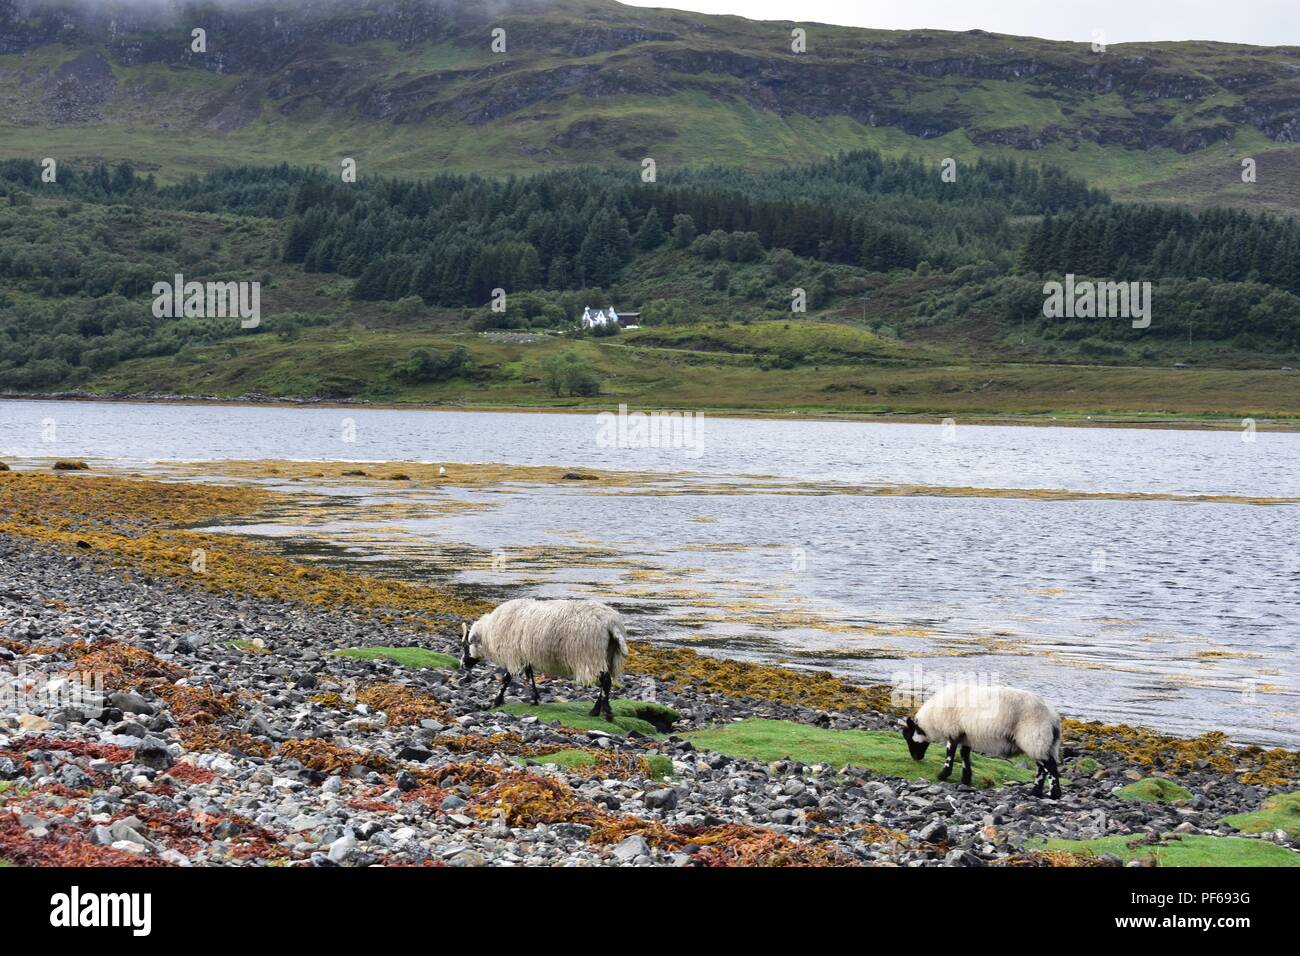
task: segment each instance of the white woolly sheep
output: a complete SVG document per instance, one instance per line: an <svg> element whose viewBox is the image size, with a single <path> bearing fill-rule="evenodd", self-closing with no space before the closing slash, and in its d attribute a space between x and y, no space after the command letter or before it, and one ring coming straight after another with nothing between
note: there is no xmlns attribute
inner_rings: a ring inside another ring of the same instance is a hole
<svg viewBox="0 0 1300 956"><path fill-rule="evenodd" d="M569 678L584 686L600 685L591 715L613 719L610 697L611 686L621 678L628 649L622 616L612 608L594 601L515 599L502 604L467 628L462 624L462 667L468 670L482 657L497 663L505 672L494 706L501 706L514 674L521 673L529 678L534 706L540 702L533 671Z"/></svg>
<svg viewBox="0 0 1300 956"><path fill-rule="evenodd" d="M945 741L947 746L946 760L937 778L945 781L951 774L955 753L960 745L963 763L962 784L971 785L972 774L970 756L972 750L993 757L1008 757L1023 754L1037 762L1038 771L1033 794L1042 797L1046 778L1051 780L1050 798L1058 799L1061 793L1058 766L1060 755L1060 717L1041 697L1030 692L1007 687L974 685L948 685L923 704L914 718L908 718L899 724L913 760L922 761L930 741Z"/></svg>

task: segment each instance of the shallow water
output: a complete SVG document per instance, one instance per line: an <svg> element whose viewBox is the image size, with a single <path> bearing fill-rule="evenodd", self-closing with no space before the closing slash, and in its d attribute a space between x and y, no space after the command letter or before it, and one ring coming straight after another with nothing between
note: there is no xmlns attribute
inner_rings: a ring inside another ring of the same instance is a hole
<svg viewBox="0 0 1300 956"><path fill-rule="evenodd" d="M1108 428L942 425L707 418L698 448L602 448L597 415L338 408L0 401L0 453L25 456L73 455L134 461L291 458L311 460L397 460L439 462L500 462L618 469L759 474L813 481L1140 492L1300 496L1300 433L1259 432L1244 442L1243 432Z"/></svg>
<svg viewBox="0 0 1300 956"><path fill-rule="evenodd" d="M680 488L667 481L659 489L515 484L475 490L351 487L334 482L281 482L286 489L321 491L330 502L309 512L230 530L289 537L310 553L416 578L445 578L491 588L493 593L597 596L637 613L634 630L661 640L737 657L828 668L860 681L966 675L1037 688L1070 716L1142 723L1185 734L1220 728L1245 741L1300 745L1300 683L1296 655L1300 564L1298 507L1144 500L1046 501L1012 497L863 496L819 485L817 494L770 493L756 483L731 478L745 493L667 493ZM602 448L596 416L343 409L0 402L0 455L99 457L132 466L153 461L264 458L503 462L731 475L762 474L800 481L1274 496L1300 496L1300 435L1169 430L907 425L707 419L699 448ZM434 513L429 506L447 496L488 508ZM56 441L42 441L53 418Z"/></svg>

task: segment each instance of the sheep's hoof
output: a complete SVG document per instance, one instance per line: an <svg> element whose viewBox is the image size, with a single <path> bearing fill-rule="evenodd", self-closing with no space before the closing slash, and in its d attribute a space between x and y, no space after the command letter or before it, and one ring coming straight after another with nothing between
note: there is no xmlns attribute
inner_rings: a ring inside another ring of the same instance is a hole
<svg viewBox="0 0 1300 956"><path fill-rule="evenodd" d="M937 773L937 779L941 781L946 781L951 775L951 767L944 767Z"/></svg>
<svg viewBox="0 0 1300 956"><path fill-rule="evenodd" d="M973 786L972 778L967 775L963 775L960 781L962 785L969 787Z"/></svg>
<svg viewBox="0 0 1300 956"><path fill-rule="evenodd" d="M1058 787L1054 787L1050 792L1050 799L1057 800L1061 799L1061 789Z"/></svg>

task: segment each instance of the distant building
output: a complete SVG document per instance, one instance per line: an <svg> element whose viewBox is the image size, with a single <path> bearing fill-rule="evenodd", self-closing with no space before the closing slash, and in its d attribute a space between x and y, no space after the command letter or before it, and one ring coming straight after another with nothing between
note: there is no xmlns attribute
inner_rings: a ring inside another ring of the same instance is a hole
<svg viewBox="0 0 1300 956"><path fill-rule="evenodd" d="M641 313L637 311L618 313L612 306L603 310L586 307L580 319L580 326L585 329L600 327L616 324L623 328L633 329L638 328Z"/></svg>
<svg viewBox="0 0 1300 956"><path fill-rule="evenodd" d="M581 327L587 329L606 326L610 324L619 322L619 317L612 307L605 310L596 310L586 307L580 320Z"/></svg>

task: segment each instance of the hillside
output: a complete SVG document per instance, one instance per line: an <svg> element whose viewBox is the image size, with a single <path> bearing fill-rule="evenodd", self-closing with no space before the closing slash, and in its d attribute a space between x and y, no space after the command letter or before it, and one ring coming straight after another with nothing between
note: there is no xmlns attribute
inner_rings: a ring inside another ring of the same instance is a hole
<svg viewBox="0 0 1300 956"><path fill-rule="evenodd" d="M862 363L842 354L821 363L763 370L754 358L761 355L738 327L713 329L711 335L727 337L733 351L661 348L631 332L623 342L522 337L450 330L330 326L306 331L290 341L264 334L239 345L233 355L223 343L191 348L181 362L169 357L131 360L94 376L81 386L98 395L196 395L230 399L252 396L292 396L488 407L609 408L623 401L634 408L702 409L707 411L938 418L944 417L1079 420L1086 416L1137 421L1223 419L1235 426L1241 417L1294 424L1300 416L1300 375L1275 370L1182 369L1036 364L1013 365L931 353L901 354L898 363ZM472 372L441 380L409 383L394 375L394 368L416 350L446 354L459 347L469 351ZM554 395L544 387L547 360L564 353L581 355L602 384L599 395ZM793 322L790 330L772 332L794 348L837 338L843 327Z"/></svg>
<svg viewBox="0 0 1300 956"><path fill-rule="evenodd" d="M1125 45L1097 54L1080 44L928 31L897 33L808 25L808 53L789 51L790 25L624 7L608 0L503 1L490 18L482 5L416 0L100 4L0 0L0 256L0 391L188 394L526 405L611 405L928 415L1123 415L1287 419L1300 413L1300 222L1298 217L1300 51L1197 43ZM1146 322L1044 314L1045 290L1068 275L1149 286ZM156 283L184 280L259 287L263 320L254 328L199 309L177 318L151 309ZM585 306L640 311L639 330L574 331ZM1259 161L1259 183L1241 183L1237 157L1246 149ZM206 29L207 52L190 52L190 28ZM356 181L338 176L341 157L358 160ZM60 158L56 182L45 181L42 157ZM495 27L506 29L506 53L488 47ZM938 175L943 156L957 158L955 180ZM659 163L653 182L640 176L645 156Z"/></svg>
<svg viewBox="0 0 1300 956"><path fill-rule="evenodd" d="M554 173L508 182L472 177L336 185L311 170L242 168L162 188L123 166L64 177L57 199L38 182L35 163L0 162L0 390L31 393L250 395L489 405L607 407L615 403L724 410L944 416L1089 415L1295 419L1300 408L1300 345L1300 226L1293 220L1218 211L1196 215L1114 203L1057 172L984 164L971 169L958 190L937 189L924 168L867 153L772 174L730 174L724 192L711 172L681 178L672 188L648 188L601 171ZM1131 269L1155 279L1156 321L1138 331L1127 322L1047 319L1042 314L1042 284L1061 258L1122 275ZM252 330L227 317L154 317L151 284L179 273L189 280L259 282L263 320ZM643 327L607 337L571 331L585 304L641 308ZM486 289L498 281L510 287L505 311L491 310ZM807 312L791 311L791 289L807 293Z"/></svg>
<svg viewBox="0 0 1300 956"><path fill-rule="evenodd" d="M1122 196L1295 210L1300 120L1300 50L1202 42L1116 45L1096 54L1087 45L981 33L893 32L807 24L807 52L791 52L791 24L626 7L608 0L505 0L495 5L429 0L242 4L70 3L57 0L0 0L0 137L7 155L49 156L78 163L126 159L166 180L232 163L291 163L332 167L352 156L363 173L413 177L451 170L514 174L589 163L635 167L652 156L663 170L719 164L773 169L864 146L927 160L1012 157L1057 164ZM1240 183L1240 158L1259 161L1259 182ZM190 29L197 24L207 31L207 52L190 51ZM490 31L506 29L506 51L492 53Z"/></svg>

